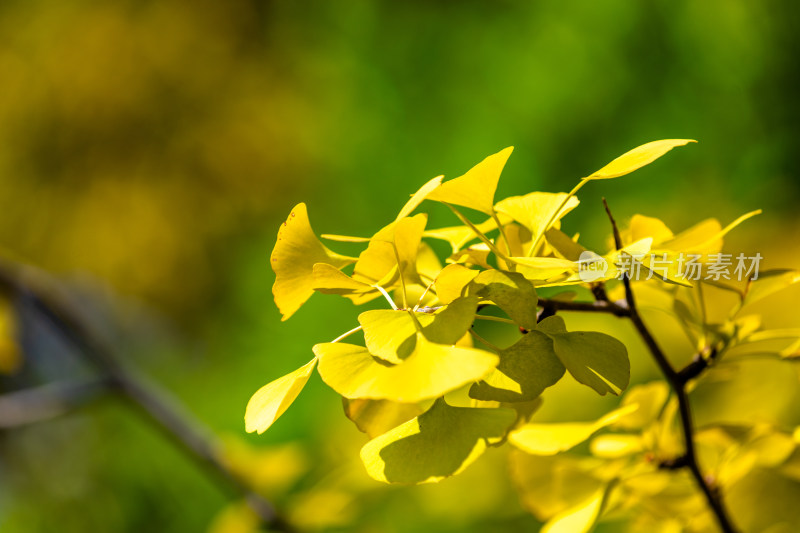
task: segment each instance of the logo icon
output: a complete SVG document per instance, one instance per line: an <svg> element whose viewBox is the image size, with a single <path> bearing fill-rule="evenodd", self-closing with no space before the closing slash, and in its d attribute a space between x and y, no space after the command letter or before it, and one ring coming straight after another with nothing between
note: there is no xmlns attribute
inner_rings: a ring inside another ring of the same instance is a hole
<svg viewBox="0 0 800 533"><path fill-rule="evenodd" d="M592 282L604 277L608 269L608 263L603 257L591 251L588 250L581 253L577 262L578 266L578 273L581 280L585 282Z"/></svg>

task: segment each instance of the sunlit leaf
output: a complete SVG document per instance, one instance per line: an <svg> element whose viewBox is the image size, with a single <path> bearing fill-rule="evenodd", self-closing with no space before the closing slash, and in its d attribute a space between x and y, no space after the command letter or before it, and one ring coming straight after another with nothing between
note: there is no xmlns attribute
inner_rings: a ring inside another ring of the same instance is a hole
<svg viewBox="0 0 800 533"><path fill-rule="evenodd" d="M554 517L542 527L541 533L587 533L592 530L600 517L610 488L607 486L598 490L591 496L576 506L566 510Z"/></svg>
<svg viewBox="0 0 800 533"><path fill-rule="evenodd" d="M422 414L423 410L419 405L411 403L399 403L386 400L352 399L343 398L344 409L347 417L355 423L359 430L365 433L372 439Z"/></svg>
<svg viewBox="0 0 800 533"><path fill-rule="evenodd" d="M287 320L313 293L313 266L318 263L328 264L335 268L340 268L353 262L354 259L334 253L322 244L317 238L310 225L305 204L300 202L293 210L279 230L276 244L272 252L270 261L273 270L276 274L276 279L272 289L275 302L282 314L282 320Z"/></svg>
<svg viewBox="0 0 800 533"><path fill-rule="evenodd" d="M475 209L489 215L493 214L494 196L500 176L508 158L513 150L512 146L488 157L460 177L445 182L427 195L428 199Z"/></svg>
<svg viewBox="0 0 800 533"><path fill-rule="evenodd" d="M516 413L509 409L452 407L440 399L424 414L368 442L361 450L361 457L369 475L378 481L407 484L436 482L461 472L484 453L489 442L501 439L516 419Z"/></svg>
<svg viewBox="0 0 800 533"><path fill-rule="evenodd" d="M391 232L381 230L371 239L367 249L360 254L355 266L353 278L366 283L373 284L381 282L395 269L404 277L405 282L420 282L416 270L416 260L427 218L426 214L420 214L409 218L404 218L391 224ZM390 283L395 283L393 278ZM384 280L381 284L388 283Z"/></svg>
<svg viewBox="0 0 800 533"><path fill-rule="evenodd" d="M592 422L550 423L535 424L531 423L519 427L509 434L509 442L519 449L535 455L552 455L566 451L589 439L597 431L614 423L624 416L635 411L639 407L634 404L621 407Z"/></svg>
<svg viewBox="0 0 800 533"><path fill-rule="evenodd" d="M478 243L454 253L448 259L449 261L479 266L485 269L492 269L492 266L488 262L488 257L491 252L490 248L483 243Z"/></svg>
<svg viewBox="0 0 800 533"><path fill-rule="evenodd" d="M656 381L645 384L637 385L630 388L623 397L621 406L638 405L638 409L622 416L614 423L614 427L629 430L638 430L643 429L653 422L661 412L670 392L669 386L664 381Z"/></svg>
<svg viewBox="0 0 800 533"><path fill-rule="evenodd" d="M414 403L437 397L466 384L481 379L494 369L499 361L497 356L483 350L442 345L427 340L422 334L418 334L414 350L401 364L393 365L375 358L363 347L341 343L327 343L314 345L314 353L319 357L319 372L323 380L338 393L347 398L384 399L405 403Z"/></svg>
<svg viewBox="0 0 800 533"><path fill-rule="evenodd" d="M749 305L774 294L800 281L800 272L795 270L773 270L769 271L760 272L758 278L749 283L746 290L743 305Z"/></svg>
<svg viewBox="0 0 800 533"><path fill-rule="evenodd" d="M545 236L547 242L553 249L559 257L573 262L578 261L582 253L586 251L584 247L558 229L551 228L546 231Z"/></svg>
<svg viewBox="0 0 800 533"><path fill-rule="evenodd" d="M589 386L603 396L608 392L616 394L627 387L630 377L630 365L625 345L608 335L599 332L579 331L553 334L540 324L540 330L550 335L554 342L555 353L573 377L579 382ZM546 319L541 323L555 324L560 322L559 327L563 327L563 320L558 315Z"/></svg>
<svg viewBox="0 0 800 533"><path fill-rule="evenodd" d="M264 386L253 395L247 406L245 416L245 424L247 433L255 431L260 434L267 430L286 410L295 400L306 384L318 360L314 359L300 368Z"/></svg>
<svg viewBox="0 0 800 533"><path fill-rule="evenodd" d="M616 434L601 434L594 438L590 444L590 450L593 456L610 459L614 459L640 453L643 449L643 442L642 437L638 435Z"/></svg>
<svg viewBox="0 0 800 533"><path fill-rule="evenodd" d="M623 176L651 163L665 154L673 148L685 145L691 142L696 142L695 140L685 139L664 139L666 140L653 141L637 147L620 156L599 170L593 173L585 179L589 180L613 178Z"/></svg>
<svg viewBox="0 0 800 533"><path fill-rule="evenodd" d="M439 299L442 304L447 304L459 297L463 295L465 287L479 274L479 271L470 269L460 264L450 264L440 271L435 281L435 290Z"/></svg>
<svg viewBox="0 0 800 533"><path fill-rule="evenodd" d="M377 290L369 284L354 279L350 276L326 263L318 263L313 266L313 281L312 283L314 290L327 294L346 294L372 292Z"/></svg>
<svg viewBox="0 0 800 533"><path fill-rule="evenodd" d="M444 176L438 176L428 181L415 193L411 197L400 211L396 218L398 221L410 215L428 196L432 191L439 187Z"/></svg>
<svg viewBox="0 0 800 533"><path fill-rule="evenodd" d="M507 215L528 229L532 235L537 235L547 230L546 226L550 221L551 227L579 204L579 200L573 196L564 203L568 196L566 193L533 192L523 196L516 196L507 198L497 203L496 210Z"/></svg>
<svg viewBox="0 0 800 533"><path fill-rule="evenodd" d="M552 339L540 331L532 330L513 345L499 353L500 361L496 369L484 380L473 385L469 392L470 397L484 401L517 402L531 401L537 397L548 387L556 383L564 374L565 368L554 352Z"/></svg>
<svg viewBox="0 0 800 533"><path fill-rule="evenodd" d="M652 242L656 245L673 238L673 232L668 228L664 222L656 218L646 216L639 214L635 214L631 219L628 229L621 232L621 236L624 244L633 242L648 238L652 238Z"/></svg>
<svg viewBox="0 0 800 533"><path fill-rule="evenodd" d="M518 273L495 270L485 270L475 277L468 287L468 293L478 295L481 299L490 301L502 309L513 320L524 329L532 329L536 327L537 309L537 297L535 289L531 282L522 275Z"/></svg>
<svg viewBox="0 0 800 533"><path fill-rule="evenodd" d="M555 276L578 271L578 265L574 262L569 260L556 257L512 257L511 259L516 265L517 271L523 275L526 279L533 281L546 280Z"/></svg>
<svg viewBox="0 0 800 533"><path fill-rule="evenodd" d="M450 244L453 252L457 252L470 242L475 241L478 237L473 229L468 226L462 225L427 230L423 233L423 237L446 241ZM494 218L488 218L483 222L475 225L476 229L485 234L497 228L497 224ZM503 225L509 223L511 219L500 212L497 216Z"/></svg>
<svg viewBox="0 0 800 533"><path fill-rule="evenodd" d="M416 346L417 326L408 311L398 310L371 310L361 314L358 319L363 329L366 347L372 355L395 364L399 363L410 355ZM423 332L426 338L438 344L453 345L467 332L474 318L478 300L475 296L456 299L448 305L431 313L415 313L416 319L423 328Z"/></svg>
<svg viewBox="0 0 800 533"><path fill-rule="evenodd" d="M540 520L545 521L579 504L589 498L605 484L600 475L604 461L591 457L582 457L565 454L553 456L540 456L528 454L513 448L510 454L510 471L524 507Z"/></svg>

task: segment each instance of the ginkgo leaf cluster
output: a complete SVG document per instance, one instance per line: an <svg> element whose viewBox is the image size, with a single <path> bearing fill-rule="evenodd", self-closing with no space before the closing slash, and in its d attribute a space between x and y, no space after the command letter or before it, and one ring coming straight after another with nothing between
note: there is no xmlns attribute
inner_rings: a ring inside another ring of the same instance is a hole
<svg viewBox="0 0 800 533"><path fill-rule="evenodd" d="M578 257L588 249L562 229L561 220L580 205L576 192L590 182L623 177L692 140L667 139L641 145L580 180L570 192L532 192L503 199L495 198L498 182L512 147L489 156L459 177L445 181L441 175L423 184L391 220L368 238L325 234L325 245L312 229L305 204L297 204L280 229L270 262L276 276L272 295L286 321L316 292L348 298L355 306L379 299L385 306L353 314L353 329L333 340L308 347L314 358L297 370L267 384L253 395L245 415L247 431L265 432L302 391L315 367L323 382L344 398L346 415L369 437L360 454L369 476L386 483L431 483L462 472L490 446L511 445L512 473L526 507L546 523L546 531L587 531L608 512L623 513L672 496L683 529L700 532L711 523L709 513L696 505L697 491L682 477L660 468L683 453L676 425L676 399L664 382L637 386L627 392L631 371L626 345L603 331L570 331L562 317L552 312L554 300L569 301L581 286L600 296L599 305L623 298L616 265L622 254L699 254L704 260L721 250L726 233L758 211L744 215L725 227L712 218L676 234L659 219L637 213L620 233L620 246L594 252L611 266L605 274L587 284L580 275ZM795 271L767 272L743 286L716 284L739 296L725 323L708 323L696 294L703 282L689 282L674 268L664 277L643 281L660 294L658 301L681 327L709 366L723 356L735 357L757 352L790 361L800 354L800 330L762 330L757 316L745 314L749 305L800 280ZM757 426L751 428L707 430L698 435L700 447L719 455L716 465L720 478L732 484L742 477L743 461L759 461L768 468L778 468L791 458L798 440L777 427ZM619 407L594 421L538 423L533 415L549 387L570 378L602 395L624 395ZM501 347L480 336L480 324L489 321L504 323L516 340ZM424 206L433 201L448 206L454 218L453 226L429 228ZM332 251L337 242L360 243L364 248L355 258ZM439 258L429 242L447 242L450 254ZM472 400L464 406L450 400L461 391ZM563 292L542 301L539 292L561 288ZM782 452L759 453L775 444ZM586 455L573 454L585 442ZM552 482L561 489L547 493Z"/></svg>

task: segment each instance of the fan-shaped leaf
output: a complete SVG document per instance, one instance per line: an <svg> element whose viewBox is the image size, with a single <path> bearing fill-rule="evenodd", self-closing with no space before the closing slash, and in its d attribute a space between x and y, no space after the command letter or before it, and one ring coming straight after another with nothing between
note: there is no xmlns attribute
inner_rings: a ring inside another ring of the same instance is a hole
<svg viewBox="0 0 800 533"><path fill-rule="evenodd" d="M565 368L554 352L552 339L540 331L532 330L513 345L499 353L500 361L496 369L484 380L473 385L469 392L470 397L480 400L506 402L523 402L535 399L548 387L558 382L565 372Z"/></svg>
<svg viewBox="0 0 800 533"><path fill-rule="evenodd" d="M363 347L340 343L327 343L314 346L314 352L319 358L319 372L323 380L338 393L347 398L385 399L405 403L414 403L437 397L466 384L481 379L494 369L498 362L497 356L483 350L441 345L428 340L421 334L417 334L415 350L400 364L392 365L374 357Z"/></svg>
<svg viewBox="0 0 800 533"><path fill-rule="evenodd" d="M256 431L260 434L267 430L286 410L296 398L305 386L317 361L316 357L304 366L264 386L253 395L247 406L245 416L246 432Z"/></svg>
<svg viewBox="0 0 800 533"><path fill-rule="evenodd" d="M490 442L500 440L516 419L516 411L509 409L452 407L440 399L424 414L370 441L362 448L361 457L369 475L378 481L410 484L436 482L462 471L483 454Z"/></svg>
<svg viewBox="0 0 800 533"><path fill-rule="evenodd" d="M489 215L493 214L494 196L500 176L508 158L513 150L512 146L488 157L460 177L445 182L427 195L428 199L475 209Z"/></svg>
<svg viewBox="0 0 800 533"><path fill-rule="evenodd" d="M490 301L502 309L513 320L524 329L533 329L536 325L538 300L535 289L532 283L519 273L496 270L487 270L480 273L470 284L467 290L469 294L474 294L485 300Z"/></svg>
<svg viewBox="0 0 800 533"><path fill-rule="evenodd" d="M509 442L518 448L528 453L538 455L552 455L566 451L589 439L597 431L614 423L626 415L635 412L639 406L635 404L630 404L615 410L592 422L526 424L513 431L509 435Z"/></svg>
<svg viewBox="0 0 800 533"><path fill-rule="evenodd" d="M287 320L313 293L313 266L318 263L328 264L335 268L340 268L355 261L355 259L336 254L323 245L316 237L310 225L305 204L300 202L293 210L278 232L278 237L270 259L272 268L277 276L272 290L276 304L283 315L282 320Z"/></svg>
<svg viewBox="0 0 800 533"><path fill-rule="evenodd" d="M414 418L423 413L423 409L417 404L398 403L386 400L351 399L343 398L344 409L347 417L355 423L359 430L367 434L370 440Z"/></svg>

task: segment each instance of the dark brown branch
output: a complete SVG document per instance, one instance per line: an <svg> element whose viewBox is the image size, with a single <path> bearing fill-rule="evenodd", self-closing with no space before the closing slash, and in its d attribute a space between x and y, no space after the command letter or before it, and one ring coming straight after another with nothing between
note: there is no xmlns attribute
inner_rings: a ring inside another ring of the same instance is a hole
<svg viewBox="0 0 800 533"><path fill-rule="evenodd" d="M569 311L592 312L611 314L620 317L629 316L629 311L626 305L616 302L597 301L589 302L560 300L548 299L539 299L538 304L543 310L558 311Z"/></svg>
<svg viewBox="0 0 800 533"><path fill-rule="evenodd" d="M153 384L121 364L114 350L108 346L80 319L80 315L63 299L43 283L36 283L25 277L25 270L6 264L0 264L0 288L19 298L26 300L68 340L76 347L83 357L97 369L122 397L130 402L147 420L151 422L217 480L222 480L224 486L245 499L250 507L270 529L280 531L292 531L290 525L277 513L272 504L258 494L243 480L231 471L219 456L209 436L210 432L186 412L178 407L178 403Z"/></svg>
<svg viewBox="0 0 800 533"><path fill-rule="evenodd" d="M707 362L703 368L693 368L683 376L675 370L641 318L638 312L628 273L623 273L622 279L624 285L629 316L635 328L646 345L677 397L682 431L685 445L685 452L683 456L672 461L673 468L684 467L689 469L705 497L709 506L714 514L722 531L726 533L732 533L736 531L724 507L719 493L716 488L711 486L700 470L694 443L694 431L691 410L686 389L687 375L692 373L691 377L696 377L708 366ZM608 217L612 226L616 248L621 249L622 243L618 227L604 197L603 202Z"/></svg>

